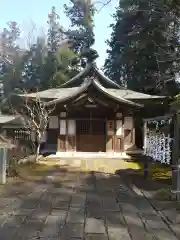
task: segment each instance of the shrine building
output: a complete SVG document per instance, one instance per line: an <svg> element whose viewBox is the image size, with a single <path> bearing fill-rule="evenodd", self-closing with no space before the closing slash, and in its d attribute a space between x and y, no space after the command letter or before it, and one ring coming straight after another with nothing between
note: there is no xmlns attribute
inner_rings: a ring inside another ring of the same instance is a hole
<svg viewBox="0 0 180 240"><path fill-rule="evenodd" d="M163 96L158 96L145 94L127 89L117 84L107 77L97 68L95 63L88 63L84 69L74 77L67 82L62 84L60 88L54 88L36 93L27 94L25 97L34 98L38 95L41 100L45 101L48 108L55 108L49 117L49 123L47 129L44 133L42 141L44 150L55 152L61 155L65 153L109 153L107 154L122 153L128 151L136 146L136 139L140 136L139 131L142 130L141 126L136 126L136 120L143 114L153 115L154 112L162 110L165 102L167 98Z"/></svg>

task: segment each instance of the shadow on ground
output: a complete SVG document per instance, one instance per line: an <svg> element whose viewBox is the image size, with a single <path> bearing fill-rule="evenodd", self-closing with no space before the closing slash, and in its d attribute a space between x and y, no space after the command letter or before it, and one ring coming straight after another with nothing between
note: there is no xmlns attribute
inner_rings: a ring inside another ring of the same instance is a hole
<svg viewBox="0 0 180 240"><path fill-rule="evenodd" d="M55 166L40 179L24 181L19 187L17 182L14 186L14 190L10 195L10 189L7 188L3 196L0 200L0 222L1 226L0 231L1 240L12 239L16 240L33 238L40 239L46 237L51 238L60 237L60 239L65 239L76 238L85 240L96 239L113 239L146 239L166 239L159 236L168 236L168 239L176 239L174 235L156 212L147 199L142 196L138 196L132 189L127 178L127 174L120 172L120 175L107 174L93 171L85 173L74 168L72 169L66 166L60 167Z"/></svg>
<svg viewBox="0 0 180 240"><path fill-rule="evenodd" d="M139 165L139 169L120 169L116 171L116 174L129 178L139 187L145 190L157 190L163 188L170 188L172 184L172 170L170 166L166 164L161 164L152 160L148 160L146 156L140 155L131 155L131 160L128 161L136 162ZM145 178L144 171L144 164L148 162L148 174L147 179Z"/></svg>
<svg viewBox="0 0 180 240"><path fill-rule="evenodd" d="M152 191L162 189L162 188L165 189L171 188L171 178L166 179L158 178L160 177L153 178L153 177L150 172L147 177L148 178L144 177L143 168L142 170L130 169L119 169L114 173L128 180L134 184L139 188L144 189L142 190Z"/></svg>

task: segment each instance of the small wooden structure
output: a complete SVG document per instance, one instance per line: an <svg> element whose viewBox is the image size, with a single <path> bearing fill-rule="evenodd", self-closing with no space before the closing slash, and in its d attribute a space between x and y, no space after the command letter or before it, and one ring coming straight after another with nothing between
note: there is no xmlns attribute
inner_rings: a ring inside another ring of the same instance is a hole
<svg viewBox="0 0 180 240"><path fill-rule="evenodd" d="M86 153L98 153L102 152L107 153L121 153L128 150L136 145L136 131L135 121L140 112L147 111L153 106L154 110L163 108L163 104L166 100L166 97L150 95L132 91L122 87L105 76L97 69L96 64L93 62L87 64L86 68L76 76L65 83L60 88L48 89L41 92L28 94L19 96L23 97L27 97L32 99L38 97L46 102L46 108L54 106L54 110L49 118L49 123L46 131L45 131L42 139L44 148L51 146L51 151L63 153L73 153L77 152Z"/></svg>
<svg viewBox="0 0 180 240"><path fill-rule="evenodd" d="M1 135L0 136L0 184L5 184L6 182L6 177L7 167L9 163L8 160L8 150L9 150L15 147L14 145L10 143L11 142L6 139Z"/></svg>

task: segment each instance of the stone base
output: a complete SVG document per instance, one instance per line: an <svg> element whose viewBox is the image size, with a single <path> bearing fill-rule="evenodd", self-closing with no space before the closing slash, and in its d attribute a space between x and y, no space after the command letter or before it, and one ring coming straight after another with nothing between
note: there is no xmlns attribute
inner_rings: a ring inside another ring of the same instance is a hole
<svg viewBox="0 0 180 240"><path fill-rule="evenodd" d="M119 153L111 152L113 153L109 152L58 152L55 154L50 156L57 158L55 157L70 158L107 158L130 159L131 157L124 152Z"/></svg>

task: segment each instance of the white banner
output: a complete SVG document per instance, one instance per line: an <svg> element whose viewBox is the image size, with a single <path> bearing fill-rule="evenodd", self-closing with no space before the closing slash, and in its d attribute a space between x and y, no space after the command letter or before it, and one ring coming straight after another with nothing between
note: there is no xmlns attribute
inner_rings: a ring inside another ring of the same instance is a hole
<svg viewBox="0 0 180 240"><path fill-rule="evenodd" d="M74 120L68 120L68 133L69 135L73 135L73 137L76 133L76 121Z"/></svg>
<svg viewBox="0 0 180 240"><path fill-rule="evenodd" d="M60 135L66 135L66 120L60 120Z"/></svg>
<svg viewBox="0 0 180 240"><path fill-rule="evenodd" d="M133 118L128 116L129 117L125 117L124 120L124 129L131 130L133 129Z"/></svg>
<svg viewBox="0 0 180 240"><path fill-rule="evenodd" d="M123 136L123 131L122 120L116 120L116 135L119 136Z"/></svg>

